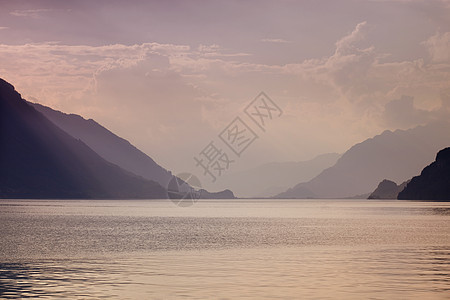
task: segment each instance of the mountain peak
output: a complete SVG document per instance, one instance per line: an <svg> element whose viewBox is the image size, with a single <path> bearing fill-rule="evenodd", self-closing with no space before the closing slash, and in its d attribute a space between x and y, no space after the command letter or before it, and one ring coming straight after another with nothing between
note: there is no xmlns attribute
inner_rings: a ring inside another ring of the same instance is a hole
<svg viewBox="0 0 450 300"><path fill-rule="evenodd" d="M324 198L341 198L359 195L375 190L377 184L385 178L389 178L396 182L403 182L420 172L423 167L431 162L439 150L448 145L450 138L450 123L444 122L434 122L406 130L386 131L353 146L342 155L335 165L325 170L320 174L308 182L301 182L288 191L277 196L283 198L303 198L303 191L307 189L319 197ZM445 160L450 155L448 150L437 155Z"/></svg>
<svg viewBox="0 0 450 300"><path fill-rule="evenodd" d="M41 113L54 124L74 138L81 141L107 161L145 179L159 183L163 187L167 187L173 176L172 173L156 163L152 158L144 153L134 146L128 141L118 136L103 126L92 119L87 119L79 115L64 113L42 105L28 102L28 104ZM201 197L216 198L234 198L233 193L225 191L216 193L212 193L204 191Z"/></svg>
<svg viewBox="0 0 450 300"><path fill-rule="evenodd" d="M20 94L16 91L14 86L8 82L1 78L0 79L0 91L1 95L3 95L0 99L0 103L6 103L6 102L10 103L17 102L16 100L23 100Z"/></svg>
<svg viewBox="0 0 450 300"><path fill-rule="evenodd" d="M448 147L446 148L441 150L437 153L436 157L436 161L450 161L450 147Z"/></svg>
<svg viewBox="0 0 450 300"><path fill-rule="evenodd" d="M12 85L1 79L0 87L0 198L57 198L61 199L72 198L165 198L167 194L164 188L155 182L136 176L105 160L84 143L70 135L58 127L21 98Z"/></svg>
<svg viewBox="0 0 450 300"><path fill-rule="evenodd" d="M4 88L9 89L13 91L15 91L15 87L13 85L1 78L0 79L0 88Z"/></svg>
<svg viewBox="0 0 450 300"><path fill-rule="evenodd" d="M369 195L368 199L397 199L399 192L403 190L408 182L409 181L406 181L400 185L398 185L394 182L390 180L384 179L384 180L380 182L377 188Z"/></svg>

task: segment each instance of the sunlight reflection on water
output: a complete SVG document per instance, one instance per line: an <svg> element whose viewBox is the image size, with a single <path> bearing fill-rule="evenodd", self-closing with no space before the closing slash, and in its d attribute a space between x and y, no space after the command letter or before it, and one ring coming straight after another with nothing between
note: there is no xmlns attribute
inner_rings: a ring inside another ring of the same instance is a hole
<svg viewBox="0 0 450 300"><path fill-rule="evenodd" d="M0 203L0 232L2 239L0 247L0 297L7 298L27 297L74 298L190 298L194 299L215 298L276 298L359 299L363 298L384 299L402 298L445 299L450 291L450 231L449 204L443 203L324 200L304 201L201 201L191 209L179 209L164 201L101 201L97 202L77 201L2 201Z"/></svg>

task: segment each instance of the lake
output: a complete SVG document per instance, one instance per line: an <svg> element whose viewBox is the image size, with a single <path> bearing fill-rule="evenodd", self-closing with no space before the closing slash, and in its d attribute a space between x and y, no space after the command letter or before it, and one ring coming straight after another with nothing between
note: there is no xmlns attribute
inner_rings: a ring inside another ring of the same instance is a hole
<svg viewBox="0 0 450 300"><path fill-rule="evenodd" d="M397 201L350 200L201 200L191 207L177 207L169 200L124 200L106 201L44 200L0 200L0 297L8 299L22 297L47 298L184 299L272 299L276 298L331 299L450 299L450 203Z"/></svg>

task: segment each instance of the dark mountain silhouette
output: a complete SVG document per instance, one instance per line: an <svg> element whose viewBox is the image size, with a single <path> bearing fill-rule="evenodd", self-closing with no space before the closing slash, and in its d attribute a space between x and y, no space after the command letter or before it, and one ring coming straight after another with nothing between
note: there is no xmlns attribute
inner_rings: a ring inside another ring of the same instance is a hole
<svg viewBox="0 0 450 300"><path fill-rule="evenodd" d="M372 192L368 198L369 199L397 199L397 197L400 191L402 191L405 187L407 183L407 181L402 183L403 184L397 185L395 182L385 179L383 181L379 183L378 187Z"/></svg>
<svg viewBox="0 0 450 300"><path fill-rule="evenodd" d="M405 200L431 200L450 201L450 148L448 147L437 153L435 161L423 169L420 175L412 178L405 188L398 194L398 199Z"/></svg>
<svg viewBox="0 0 450 300"><path fill-rule="evenodd" d="M316 157L310 160L298 162L278 162L268 163L251 169L222 176L215 184L220 188L231 188L239 197L268 197L286 190L300 181L306 181L312 179L325 169L335 164L340 155L336 153L328 153Z"/></svg>
<svg viewBox="0 0 450 300"><path fill-rule="evenodd" d="M381 134L355 145L342 155L335 165L325 170L320 174L308 182L301 183L285 192L274 197L283 198L343 198L366 193L374 190L379 182L386 177L398 182L403 182L420 172L422 168L433 160L434 153L447 145L450 138L450 124L446 122L437 122L407 130L386 131Z"/></svg>
<svg viewBox="0 0 450 300"><path fill-rule="evenodd" d="M92 119L87 120L80 116L75 114L67 114L39 104L33 103L29 103L57 126L75 138L80 140L95 151L98 154L106 160L134 174L141 176L146 179L154 181L166 188L173 175L170 172L159 165L150 157L138 149L129 142L113 133ZM210 199L222 199L235 198L232 192L228 190L217 192L209 192L203 189L200 194L201 198Z"/></svg>
<svg viewBox="0 0 450 300"><path fill-rule="evenodd" d="M87 120L80 116L75 114L67 114L36 103L29 103L57 126L73 137L82 141L98 154L108 161L117 165L126 170L150 180L154 181L165 187L172 177L171 173L157 164L154 160L135 147L126 140L116 135L92 119Z"/></svg>
<svg viewBox="0 0 450 300"><path fill-rule="evenodd" d="M12 85L0 78L0 198L166 198L167 194L164 188L158 183L141 178L103 159L83 142L71 136L56 126L21 98Z"/></svg>

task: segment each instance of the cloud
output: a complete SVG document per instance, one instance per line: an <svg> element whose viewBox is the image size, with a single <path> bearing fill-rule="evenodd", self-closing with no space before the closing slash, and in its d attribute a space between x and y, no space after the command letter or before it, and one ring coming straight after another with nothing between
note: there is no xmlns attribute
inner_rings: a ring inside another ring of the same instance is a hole
<svg viewBox="0 0 450 300"><path fill-rule="evenodd" d="M9 29L9 27L0 27L0 30L4 30Z"/></svg>
<svg viewBox="0 0 450 300"><path fill-rule="evenodd" d="M212 112L220 105L227 105L211 92L198 85L191 78L199 72L200 64L207 68L211 64L222 60L207 58L206 54L213 51L220 57L219 47L200 47L201 51L193 50L188 46L156 43L147 43L132 45L117 44L101 46L78 45L72 46L55 43L42 43L44 44L0 45L0 71L25 97L67 112L73 112L95 119L120 135L128 138L142 149L157 156L155 153L173 152L174 157L179 151L180 137L191 136L189 145L182 146L189 157L199 149L192 149L207 138L216 134L211 126L217 119ZM177 154L181 161L158 159L166 166L182 166L184 162L191 161ZM189 59L199 63L191 70L183 63ZM15 56L13 61L6 59Z"/></svg>
<svg viewBox="0 0 450 300"><path fill-rule="evenodd" d="M329 55L280 65L264 63L248 53L236 52L216 44L194 46L164 43L116 44L98 46L49 43L14 45L0 44L0 73L28 98L34 97L40 102L68 112L78 113L93 118L134 143L170 169L191 163L192 157L210 139L242 111L243 107L262 90L269 94L285 112L282 120L274 126L274 133L266 133L271 139L259 141L254 154L256 160L259 152L294 160L300 148L304 154L312 156L320 149L344 151L345 147L387 128L409 127L431 120L448 118L450 82L450 64L442 52L449 33L436 34L423 42L435 59L419 58L412 60L386 61L387 54L379 52L375 46L366 43L370 32L367 22L360 22L348 33L337 40Z"/></svg>
<svg viewBox="0 0 450 300"><path fill-rule="evenodd" d="M293 41L284 40L286 39L274 38L265 38L260 40L261 42L276 43L290 43Z"/></svg>
<svg viewBox="0 0 450 300"><path fill-rule="evenodd" d="M19 17L25 17L38 18L42 17L43 13L49 12L53 10L54 9L43 8L39 9L31 9L15 10L9 13L11 15Z"/></svg>
<svg viewBox="0 0 450 300"><path fill-rule="evenodd" d="M402 95L401 98L393 100L389 102L385 106L383 116L386 121L390 126L394 126L398 128L408 128L414 125L420 124L424 124L434 119L435 115L433 112L419 109L414 106L414 98L406 95Z"/></svg>
<svg viewBox="0 0 450 300"><path fill-rule="evenodd" d="M445 62L450 63L450 31L442 34L437 33L422 43L426 46L426 47L433 62L440 63Z"/></svg>
<svg viewBox="0 0 450 300"><path fill-rule="evenodd" d="M351 33L337 41L336 44L335 56L341 56L353 53L356 49L357 53L359 50L355 47L355 43L363 39L365 35L364 32L364 28L366 27L367 23L365 20L364 22L358 23L355 28Z"/></svg>
<svg viewBox="0 0 450 300"><path fill-rule="evenodd" d="M384 62L387 54L377 52L374 46L364 47L357 46L366 38L366 21L357 25L353 31L336 42L336 47L333 55L319 59L311 59L298 64L290 64L285 66L285 71L300 75L303 81L309 81L313 84L320 85L331 91L335 91L333 100L333 93L329 91L327 99L339 102L349 110L353 110L355 114L360 116L369 115L373 118L377 118L386 103L393 99L406 95L414 96L416 103L423 106L435 107L440 104L440 93L450 87L450 73L448 69L450 65L445 66L444 61L445 56L450 52L446 51L446 38L450 33L432 37L427 40L427 44L431 45L436 58L427 64L423 58L412 60Z"/></svg>
<svg viewBox="0 0 450 300"><path fill-rule="evenodd" d="M86 89L95 88L95 76L101 72L120 67L124 68L134 66L151 54L172 55L180 55L189 49L189 47L177 45L152 43L145 43L138 45L127 45L117 44L101 46L76 45L72 46L55 43L42 43L40 44L10 45L0 44L0 71L9 77L15 82L19 82L25 92L39 99L46 99L49 104L62 103L64 99L69 100L75 95ZM8 61L8 57L14 57L13 61Z"/></svg>
<svg viewBox="0 0 450 300"><path fill-rule="evenodd" d="M252 54L248 53L232 53L228 52L217 44L207 45L202 44L197 47L198 52L196 54L200 56L212 58L213 57L236 57L249 56Z"/></svg>
<svg viewBox="0 0 450 300"><path fill-rule="evenodd" d="M401 128L406 129L419 124L424 124L436 121L448 121L448 117L450 113L450 108L448 100L450 99L450 93L443 92L440 97L442 101L441 106L435 108L431 110L417 108L414 103L414 97L403 95L399 98L391 101L386 104L383 113L383 118L386 122L388 126L395 128Z"/></svg>

